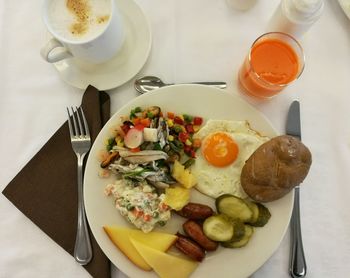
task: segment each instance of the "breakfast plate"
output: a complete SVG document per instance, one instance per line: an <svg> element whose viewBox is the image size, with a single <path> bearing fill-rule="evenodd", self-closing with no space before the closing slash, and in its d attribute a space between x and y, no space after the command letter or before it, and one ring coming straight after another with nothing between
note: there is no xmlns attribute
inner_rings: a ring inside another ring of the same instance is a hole
<svg viewBox="0 0 350 278"><path fill-rule="evenodd" d="M140 7L133 0L115 0L122 14L124 27L125 36L123 45L120 51L111 60L104 63L95 65L73 58L69 59L65 59L54 64L55 67L62 79L69 84L80 89L86 89L87 85L92 85L100 90L107 90L115 88L125 83L135 76L141 69L147 60L151 49L152 40L150 27L147 19Z"/></svg>
<svg viewBox="0 0 350 278"><path fill-rule="evenodd" d="M338 0L339 3L344 12L349 19L350 19L350 0Z"/></svg>
<svg viewBox="0 0 350 278"><path fill-rule="evenodd" d="M92 231L99 245L111 262L129 277L157 277L155 273L141 270L128 260L111 241L102 228L106 225L115 225L133 228L117 211L112 200L104 195L104 189L107 184L113 182L113 177L105 178L99 178L100 164L97 157L100 150L104 149L106 140L109 136L111 128L120 122L120 117L129 114L130 110L138 106L146 107L155 105L161 107L163 111L170 111L178 113L185 113L203 117L205 121L209 119L244 120L248 120L252 128L269 137L277 136L277 132L262 114L242 99L237 96L218 89L200 85L175 85L162 88L137 97L117 111L106 124L101 131L92 147L86 166L84 182L84 195L87 217ZM249 276L265 263L278 247L288 227L293 205L293 191L280 199L266 204L270 211L272 216L267 225L262 228L258 228L247 246L237 249L226 249L221 247L214 252L208 252L205 259L190 277L212 277L216 276L223 277L229 273L229 277L243 278ZM172 219L163 227L155 230L174 234L180 230L184 219L177 215L173 214ZM214 200L192 189L191 194L191 201L206 204L214 208Z"/></svg>

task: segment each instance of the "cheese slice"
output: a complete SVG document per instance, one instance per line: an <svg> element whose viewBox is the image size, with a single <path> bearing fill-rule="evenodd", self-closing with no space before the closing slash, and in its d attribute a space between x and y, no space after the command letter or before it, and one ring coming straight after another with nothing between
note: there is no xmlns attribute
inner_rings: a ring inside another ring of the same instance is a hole
<svg viewBox="0 0 350 278"><path fill-rule="evenodd" d="M161 251L165 251L174 243L177 238L176 235L164 233L156 232L145 233L139 230L122 227L114 226L103 226L104 230L107 234L111 240L132 262L139 267L144 270L150 271L152 268L144 259L135 248L130 239L130 235L134 239L150 247Z"/></svg>
<svg viewBox="0 0 350 278"><path fill-rule="evenodd" d="M161 278L186 278L190 276L193 271L197 268L198 264L197 262L192 261L173 256L161 251L157 250L146 245L138 241L131 236L130 240L138 252L153 269Z"/></svg>

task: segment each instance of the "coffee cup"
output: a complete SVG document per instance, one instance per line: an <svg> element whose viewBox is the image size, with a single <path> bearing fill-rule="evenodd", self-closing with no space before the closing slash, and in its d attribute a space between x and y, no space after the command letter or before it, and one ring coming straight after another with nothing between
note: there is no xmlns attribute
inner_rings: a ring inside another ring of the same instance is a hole
<svg viewBox="0 0 350 278"><path fill-rule="evenodd" d="M53 36L40 51L41 56L49 63L53 63L73 57L90 63L96 64L106 62L116 55L122 46L124 38L124 30L122 24L122 18L117 6L115 0L45 0L43 7L43 20L49 32Z"/></svg>

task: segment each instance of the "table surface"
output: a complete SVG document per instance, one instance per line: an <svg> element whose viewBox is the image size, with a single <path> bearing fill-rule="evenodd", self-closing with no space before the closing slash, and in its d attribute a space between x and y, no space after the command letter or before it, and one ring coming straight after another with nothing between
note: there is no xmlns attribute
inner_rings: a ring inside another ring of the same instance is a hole
<svg viewBox="0 0 350 278"><path fill-rule="evenodd" d="M306 56L306 67L300 79L286 89L284 93L268 101L257 101L240 94L237 84L237 71L249 47L256 37L265 32L270 18L279 1L261 0L249 11L241 12L228 7L224 0L213 1L209 0L136 0L150 21L153 37L152 51L146 64L136 77L144 75L158 75L167 82L214 81L219 80L228 82L228 92L239 95L266 115L280 133L284 132L286 115L291 101L298 98L301 103L303 141L313 153L313 165L301 189L301 206L303 239L308 266L308 277L347 277L350 270L350 201L349 171L350 153L350 133L349 116L350 94L350 23L336 0L326 0L322 17L301 40ZM0 143L0 190L4 189L8 183L43 145L66 119L65 107L80 104L83 91L69 86L62 81L53 66L43 61L38 52L47 39L46 30L40 15L42 1L12 1L0 0L0 128L1 132ZM10 203L4 196L0 194L0 277L89 277L88 273L76 263L72 257L63 250ZM289 237L288 232L277 251L252 277L288 277ZM110 91L112 112L138 95L133 87L133 79L122 86ZM123 277L113 268L112 277Z"/></svg>

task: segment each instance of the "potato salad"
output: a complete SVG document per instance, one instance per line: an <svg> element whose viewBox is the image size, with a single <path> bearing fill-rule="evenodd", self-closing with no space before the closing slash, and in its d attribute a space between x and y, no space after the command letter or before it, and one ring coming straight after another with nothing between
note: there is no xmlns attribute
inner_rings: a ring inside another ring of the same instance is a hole
<svg viewBox="0 0 350 278"><path fill-rule="evenodd" d="M145 182L140 182L136 187L131 180L123 180L118 180L113 184L106 185L105 194L108 196L112 195L115 199L115 206L124 217L131 223L146 233L151 231L156 225L164 226L171 216L170 208L163 202L165 195L163 194L158 195L153 187L152 187Z"/></svg>

